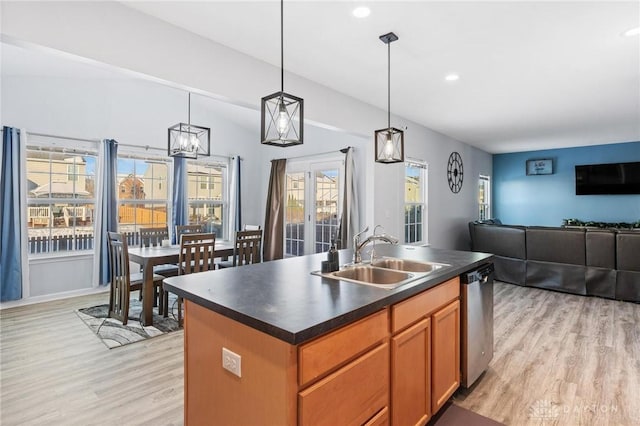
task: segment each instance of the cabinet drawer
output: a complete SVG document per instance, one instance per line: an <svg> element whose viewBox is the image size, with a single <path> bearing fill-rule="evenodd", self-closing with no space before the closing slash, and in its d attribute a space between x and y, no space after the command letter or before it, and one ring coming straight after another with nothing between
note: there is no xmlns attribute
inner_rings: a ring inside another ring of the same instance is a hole
<svg viewBox="0 0 640 426"><path fill-rule="evenodd" d="M402 329L424 317L429 315L434 311L460 296L460 288L459 277L456 277L424 292L396 304L391 307L392 325L392 334Z"/></svg>
<svg viewBox="0 0 640 426"><path fill-rule="evenodd" d="M388 337L388 310L386 309L303 345L299 349L299 385L302 387L343 364Z"/></svg>
<svg viewBox="0 0 640 426"><path fill-rule="evenodd" d="M364 426L389 426L389 411L388 407L385 407L381 410L370 419L366 422Z"/></svg>
<svg viewBox="0 0 640 426"><path fill-rule="evenodd" d="M299 425L362 425L370 419L383 408L388 406L389 394L389 343L384 343L351 362L342 368L304 390L299 393Z"/></svg>

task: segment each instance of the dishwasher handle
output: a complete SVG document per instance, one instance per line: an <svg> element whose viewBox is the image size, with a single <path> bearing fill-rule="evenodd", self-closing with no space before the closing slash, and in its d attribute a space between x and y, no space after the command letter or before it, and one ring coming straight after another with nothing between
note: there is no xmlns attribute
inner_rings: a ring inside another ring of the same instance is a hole
<svg viewBox="0 0 640 426"><path fill-rule="evenodd" d="M481 266L478 269L462 274L461 279L463 284L470 284L477 283L484 284L488 282L494 271L494 267L493 263L489 263Z"/></svg>

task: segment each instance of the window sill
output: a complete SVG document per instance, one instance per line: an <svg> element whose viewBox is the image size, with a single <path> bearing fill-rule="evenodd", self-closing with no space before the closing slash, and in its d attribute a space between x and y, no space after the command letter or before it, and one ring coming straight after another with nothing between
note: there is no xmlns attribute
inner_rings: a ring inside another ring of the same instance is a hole
<svg viewBox="0 0 640 426"><path fill-rule="evenodd" d="M51 253L29 254L28 259L29 263L46 263L58 260L70 260L88 258L93 258L95 253L92 249L91 251L81 252L76 251L76 252L55 253Z"/></svg>

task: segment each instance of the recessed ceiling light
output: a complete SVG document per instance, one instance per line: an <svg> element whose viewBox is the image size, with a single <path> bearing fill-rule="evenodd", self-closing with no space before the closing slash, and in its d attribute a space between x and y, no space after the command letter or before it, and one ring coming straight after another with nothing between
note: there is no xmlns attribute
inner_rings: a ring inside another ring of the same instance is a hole
<svg viewBox="0 0 640 426"><path fill-rule="evenodd" d="M458 74L452 73L445 76L445 80L451 82L459 80L460 76Z"/></svg>
<svg viewBox="0 0 640 426"><path fill-rule="evenodd" d="M364 6L360 6L360 7L355 8L352 12L353 15L358 18L364 18L370 15L370 10L368 7Z"/></svg>
<svg viewBox="0 0 640 426"><path fill-rule="evenodd" d="M623 33L624 36L629 37L637 35L640 35L640 27L636 27L628 30Z"/></svg>

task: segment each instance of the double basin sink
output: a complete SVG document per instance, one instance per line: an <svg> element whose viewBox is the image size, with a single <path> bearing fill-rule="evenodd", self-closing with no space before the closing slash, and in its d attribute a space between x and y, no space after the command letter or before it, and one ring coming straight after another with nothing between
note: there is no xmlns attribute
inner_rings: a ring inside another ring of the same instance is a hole
<svg viewBox="0 0 640 426"><path fill-rule="evenodd" d="M411 260L387 257L383 257L372 261L371 263L365 263L354 265L348 265L337 271L327 273L313 272L313 274L332 279L379 287L379 288L392 289L416 280L425 276L437 270L451 266L446 264Z"/></svg>

